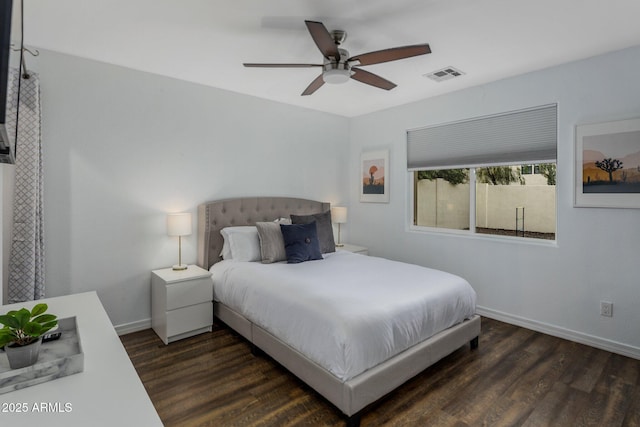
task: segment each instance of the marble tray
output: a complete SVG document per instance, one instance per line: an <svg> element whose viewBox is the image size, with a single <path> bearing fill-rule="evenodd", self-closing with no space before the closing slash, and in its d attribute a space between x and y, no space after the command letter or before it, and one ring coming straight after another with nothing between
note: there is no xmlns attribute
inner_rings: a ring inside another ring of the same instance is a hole
<svg viewBox="0 0 640 427"><path fill-rule="evenodd" d="M35 365L17 369L10 369L5 351L0 351L0 394L6 393L80 372L84 370L84 358L77 327L76 316L67 318L58 319L58 327L57 331L63 333L58 340L42 343L38 360Z"/></svg>

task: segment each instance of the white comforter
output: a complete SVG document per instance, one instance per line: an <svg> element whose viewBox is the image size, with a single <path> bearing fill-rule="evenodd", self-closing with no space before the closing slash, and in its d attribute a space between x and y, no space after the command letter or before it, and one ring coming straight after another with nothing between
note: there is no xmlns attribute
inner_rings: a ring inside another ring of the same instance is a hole
<svg viewBox="0 0 640 427"><path fill-rule="evenodd" d="M223 303L271 333L344 381L353 377L429 337L472 316L475 312L476 294L467 281L455 275L414 265L340 251L325 255L325 259L297 264L222 261L211 267L215 300Z"/></svg>

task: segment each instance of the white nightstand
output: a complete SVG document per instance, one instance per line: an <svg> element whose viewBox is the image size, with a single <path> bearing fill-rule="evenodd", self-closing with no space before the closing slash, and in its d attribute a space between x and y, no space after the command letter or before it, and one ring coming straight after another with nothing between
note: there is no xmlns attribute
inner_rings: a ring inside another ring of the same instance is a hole
<svg viewBox="0 0 640 427"><path fill-rule="evenodd" d="M338 251L342 250L350 252L355 253L366 255L368 255L368 248L350 244L349 244L344 243L341 247L336 246L336 250Z"/></svg>
<svg viewBox="0 0 640 427"><path fill-rule="evenodd" d="M212 330L213 313L211 272L194 265L189 265L187 270L175 271L171 268L156 270L152 271L151 287L152 307L152 327L165 344L184 338Z"/></svg>

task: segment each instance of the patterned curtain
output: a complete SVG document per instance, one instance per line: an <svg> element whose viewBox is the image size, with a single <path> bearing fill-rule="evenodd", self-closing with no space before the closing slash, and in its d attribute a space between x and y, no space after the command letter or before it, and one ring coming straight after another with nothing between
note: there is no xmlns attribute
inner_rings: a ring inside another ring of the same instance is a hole
<svg viewBox="0 0 640 427"><path fill-rule="evenodd" d="M33 300L44 298L44 251L42 177L41 118L39 79L37 74L30 72L28 78L19 76L18 70L12 70L9 80L8 101L10 108L9 118L14 118L13 124L7 119L8 131L15 133L16 108L18 110L17 143L15 153L15 180L11 253L9 265L8 293L9 303Z"/></svg>

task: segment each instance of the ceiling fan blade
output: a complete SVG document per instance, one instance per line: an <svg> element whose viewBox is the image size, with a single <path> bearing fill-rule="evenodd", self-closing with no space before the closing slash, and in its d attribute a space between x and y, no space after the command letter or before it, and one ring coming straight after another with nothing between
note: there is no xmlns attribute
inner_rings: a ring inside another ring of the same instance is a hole
<svg viewBox="0 0 640 427"><path fill-rule="evenodd" d="M360 66L382 63L431 53L431 50L428 44L420 44L418 45L413 45L393 48L371 52L355 56L349 59L349 61L359 61Z"/></svg>
<svg viewBox="0 0 640 427"><path fill-rule="evenodd" d="M338 61L340 58L340 54L337 46L333 38L322 22L313 21L305 21L305 23L311 36L324 57L329 58L333 58Z"/></svg>
<svg viewBox="0 0 640 427"><path fill-rule="evenodd" d="M352 68L353 74L352 73L351 78L366 84L372 85L372 86L387 90L390 90L398 86L392 82L385 79L377 75L361 69L356 68Z"/></svg>
<svg viewBox="0 0 640 427"><path fill-rule="evenodd" d="M318 67L322 67L322 64L306 64L284 63L280 64L276 63L242 63L246 67L250 67L273 68L299 68Z"/></svg>
<svg viewBox="0 0 640 427"><path fill-rule="evenodd" d="M301 95L302 96L310 95L314 93L317 90L324 84L323 75L321 74L315 79L314 79Z"/></svg>

